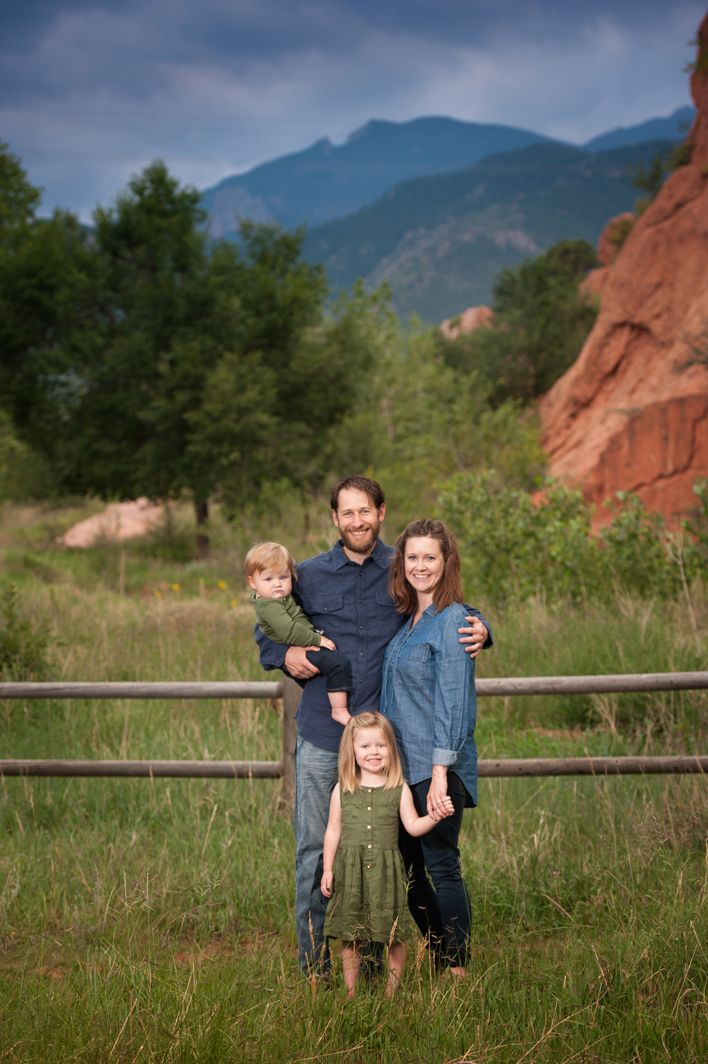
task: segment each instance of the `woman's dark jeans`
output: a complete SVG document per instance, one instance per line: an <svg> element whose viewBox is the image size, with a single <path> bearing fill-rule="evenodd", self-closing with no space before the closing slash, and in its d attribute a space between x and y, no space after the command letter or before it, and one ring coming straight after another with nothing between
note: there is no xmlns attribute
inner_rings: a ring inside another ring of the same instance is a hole
<svg viewBox="0 0 708 1064"><path fill-rule="evenodd" d="M462 877L458 839L467 796L463 783L454 772L448 771L448 793L455 807L455 814L439 822L432 831L418 838L411 837L401 826L399 844L409 878L408 902L410 911L423 936L429 939L437 967L463 966L467 963L471 918L471 910L468 894ZM427 779L411 787L416 808L420 816L427 814L426 800L431 781Z"/></svg>

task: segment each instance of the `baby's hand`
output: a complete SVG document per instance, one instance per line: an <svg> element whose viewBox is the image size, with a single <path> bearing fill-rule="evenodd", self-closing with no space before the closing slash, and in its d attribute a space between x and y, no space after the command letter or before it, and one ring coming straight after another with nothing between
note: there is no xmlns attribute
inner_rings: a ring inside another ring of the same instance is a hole
<svg viewBox="0 0 708 1064"><path fill-rule="evenodd" d="M441 800L441 807L436 808L434 819L437 820L445 818L455 813L454 805L451 798L447 795Z"/></svg>
<svg viewBox="0 0 708 1064"><path fill-rule="evenodd" d="M321 881L321 891L324 896L328 898L332 896L333 876L333 872L324 872Z"/></svg>
<svg viewBox="0 0 708 1064"><path fill-rule="evenodd" d="M336 645L332 640L325 636L321 634L320 641L320 646L332 651L336 650Z"/></svg>

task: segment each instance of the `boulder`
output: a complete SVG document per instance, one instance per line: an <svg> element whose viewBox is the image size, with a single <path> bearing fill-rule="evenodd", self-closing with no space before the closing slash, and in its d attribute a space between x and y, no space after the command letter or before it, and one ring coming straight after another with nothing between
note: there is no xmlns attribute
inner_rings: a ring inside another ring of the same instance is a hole
<svg viewBox="0 0 708 1064"><path fill-rule="evenodd" d="M469 333L480 327L488 327L493 324L494 316L493 311L485 305L480 305L467 308L461 314L442 322L440 329L446 339L455 340L461 335Z"/></svg>
<svg viewBox="0 0 708 1064"><path fill-rule="evenodd" d="M154 530L162 520L164 509L162 504L152 502L144 496L136 500L109 504L103 511L72 526L59 541L64 546L72 548L84 548L89 547L100 541L120 542L140 537Z"/></svg>

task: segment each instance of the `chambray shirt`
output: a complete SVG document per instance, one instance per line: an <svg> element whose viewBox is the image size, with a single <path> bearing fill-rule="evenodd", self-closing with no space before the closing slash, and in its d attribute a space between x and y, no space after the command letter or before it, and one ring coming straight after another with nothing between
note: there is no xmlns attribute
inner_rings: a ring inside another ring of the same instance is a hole
<svg viewBox="0 0 708 1064"><path fill-rule="evenodd" d="M352 666L353 688L350 698L350 713L378 709L381 687L381 671L385 647L406 619L396 611L388 591L388 578L393 549L378 539L372 553L360 564L348 560L340 540L328 551L303 562L298 567L294 595L316 628L324 632L348 658ZM306 683L297 716L298 733L315 746L333 752L338 750L343 726L332 720L325 676L317 676ZM261 665L267 670L283 667L287 645L272 643L257 627L256 637L260 650Z"/></svg>
<svg viewBox="0 0 708 1064"><path fill-rule="evenodd" d="M414 784L431 777L433 763L446 766L460 777L467 791L469 805L477 805L477 753L474 735L476 716L475 661L460 647L458 629L466 625L467 606L454 604L439 612L433 604L426 609L415 626L411 627L409 618L389 644L384 659L380 710L391 720L403 757L405 777L408 783Z"/></svg>

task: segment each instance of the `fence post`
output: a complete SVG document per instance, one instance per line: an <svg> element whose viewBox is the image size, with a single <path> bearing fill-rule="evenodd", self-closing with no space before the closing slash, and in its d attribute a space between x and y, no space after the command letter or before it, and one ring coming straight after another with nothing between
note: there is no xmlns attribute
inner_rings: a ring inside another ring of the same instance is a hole
<svg viewBox="0 0 708 1064"><path fill-rule="evenodd" d="M295 754L297 730L295 720L296 713L302 694L302 689L291 677L284 676L282 683L283 716L282 725L282 763L281 790L279 802L281 811L285 814L290 814L293 808L295 792Z"/></svg>

